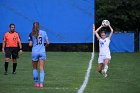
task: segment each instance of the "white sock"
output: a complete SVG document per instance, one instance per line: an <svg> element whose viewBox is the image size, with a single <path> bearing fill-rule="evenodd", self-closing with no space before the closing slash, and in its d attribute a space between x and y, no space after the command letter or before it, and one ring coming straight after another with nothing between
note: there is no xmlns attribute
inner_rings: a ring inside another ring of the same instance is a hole
<svg viewBox="0 0 140 93"><path fill-rule="evenodd" d="M106 73L108 69L108 65L105 65L104 68L105 73Z"/></svg>

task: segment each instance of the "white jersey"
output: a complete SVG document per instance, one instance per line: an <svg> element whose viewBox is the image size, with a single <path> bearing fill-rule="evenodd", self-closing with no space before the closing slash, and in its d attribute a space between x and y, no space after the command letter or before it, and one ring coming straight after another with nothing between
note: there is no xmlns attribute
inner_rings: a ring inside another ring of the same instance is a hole
<svg viewBox="0 0 140 93"><path fill-rule="evenodd" d="M110 48L109 50L110 39L108 38L104 38L106 39L100 39L99 42L99 47L100 47L99 51L100 51L99 55L102 56L110 56Z"/></svg>

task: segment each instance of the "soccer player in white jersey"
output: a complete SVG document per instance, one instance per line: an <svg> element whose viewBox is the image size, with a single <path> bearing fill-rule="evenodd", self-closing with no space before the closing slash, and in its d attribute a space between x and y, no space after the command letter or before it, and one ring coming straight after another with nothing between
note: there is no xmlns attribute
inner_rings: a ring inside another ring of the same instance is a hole
<svg viewBox="0 0 140 93"><path fill-rule="evenodd" d="M107 73L109 61L111 60L111 56L109 47L111 36L112 38L113 30L112 28L109 24L108 27L109 27L111 31L109 36L107 38L106 33L107 32L103 31L101 32L100 35L98 33L101 28L103 28L102 24L99 28L98 27L96 31L95 28L95 26L93 26L93 29L95 34L99 41L99 49L100 47L99 51L98 66L98 72L103 74L105 78L106 76L107 78Z"/></svg>

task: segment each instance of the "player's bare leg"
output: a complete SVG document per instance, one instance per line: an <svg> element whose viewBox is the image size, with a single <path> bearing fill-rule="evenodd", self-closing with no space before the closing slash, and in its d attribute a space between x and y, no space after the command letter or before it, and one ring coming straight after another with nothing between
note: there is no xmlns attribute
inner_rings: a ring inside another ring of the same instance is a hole
<svg viewBox="0 0 140 93"><path fill-rule="evenodd" d="M36 61L32 61L33 69L37 69L38 62Z"/></svg>
<svg viewBox="0 0 140 93"><path fill-rule="evenodd" d="M99 63L98 66L98 72L101 73L102 71L102 64Z"/></svg>
<svg viewBox="0 0 140 93"><path fill-rule="evenodd" d="M40 60L39 62L40 68L40 70L44 70L44 64L45 64L44 60Z"/></svg>

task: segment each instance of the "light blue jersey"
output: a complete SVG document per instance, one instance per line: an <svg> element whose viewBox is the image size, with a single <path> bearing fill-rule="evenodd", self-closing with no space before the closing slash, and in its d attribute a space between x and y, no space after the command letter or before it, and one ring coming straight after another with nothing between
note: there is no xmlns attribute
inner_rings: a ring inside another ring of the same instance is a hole
<svg viewBox="0 0 140 93"><path fill-rule="evenodd" d="M44 60L46 59L46 56L44 42L45 44L47 39L48 39L47 35L45 31L39 30L39 32L38 41L32 34L31 32L29 36L29 41L32 41L33 42L32 53L32 59L33 61Z"/></svg>

